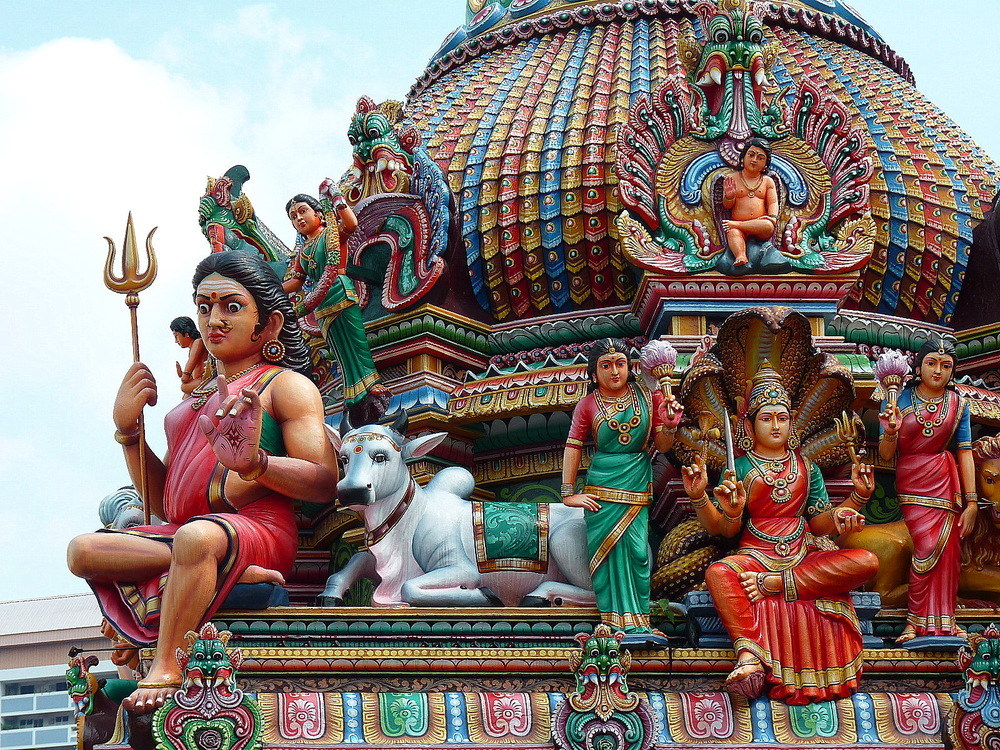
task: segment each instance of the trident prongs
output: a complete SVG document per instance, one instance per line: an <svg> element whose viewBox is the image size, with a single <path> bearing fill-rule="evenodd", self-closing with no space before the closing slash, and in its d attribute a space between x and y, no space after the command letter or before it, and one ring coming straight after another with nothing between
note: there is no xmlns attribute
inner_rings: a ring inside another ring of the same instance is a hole
<svg viewBox="0 0 1000 750"><path fill-rule="evenodd" d="M861 441L864 433L864 423L856 413L844 411L840 418L834 418L838 439L845 445L853 464L859 461L858 445Z"/></svg>
<svg viewBox="0 0 1000 750"><path fill-rule="evenodd" d="M150 285L156 277L157 269L156 257L152 245L152 238L157 228L155 227L150 231L146 239L146 270L139 272L139 258L131 211L128 216L121 260L122 273L119 277L115 275L114 266L116 251L115 242L109 237L105 236L109 249L104 272L104 282L108 288L117 293L136 296ZM126 304L131 305L127 299ZM137 298L134 304L138 304Z"/></svg>

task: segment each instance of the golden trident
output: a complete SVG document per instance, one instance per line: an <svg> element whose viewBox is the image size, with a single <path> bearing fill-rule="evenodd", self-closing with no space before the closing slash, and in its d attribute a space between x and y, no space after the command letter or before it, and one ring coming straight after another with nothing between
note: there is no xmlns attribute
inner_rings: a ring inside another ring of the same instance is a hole
<svg viewBox="0 0 1000 750"><path fill-rule="evenodd" d="M856 413L844 411L840 418L834 418L838 439L846 447L852 463L858 463L860 458L864 457L864 449L862 448L859 455L858 446L862 443L865 432L864 423Z"/></svg>
<svg viewBox="0 0 1000 750"><path fill-rule="evenodd" d="M115 276L114 265L117 252L114 241L105 235L109 249L104 272L104 282L109 289L115 292L126 295L125 302L130 311L133 358L134 362L140 362L137 311L140 300L138 294L149 287L155 279L157 268L156 258L151 241L157 227L151 230L146 239L146 270L140 273L139 268L139 258L131 212L129 212L123 244L123 253L121 261L122 272L120 276ZM140 490L143 503L145 525L150 524L150 510L148 496L148 480L146 468L146 448L143 415L140 411L139 422L139 464Z"/></svg>

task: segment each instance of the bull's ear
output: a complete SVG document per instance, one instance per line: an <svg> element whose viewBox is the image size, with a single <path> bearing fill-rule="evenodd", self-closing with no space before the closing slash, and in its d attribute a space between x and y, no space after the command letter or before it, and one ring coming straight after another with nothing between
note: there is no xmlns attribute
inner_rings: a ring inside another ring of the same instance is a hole
<svg viewBox="0 0 1000 750"><path fill-rule="evenodd" d="M342 446L342 439L339 433L334 428L327 424L324 424L327 436L335 451L338 454Z"/></svg>
<svg viewBox="0 0 1000 750"><path fill-rule="evenodd" d="M447 437L447 433L443 432L438 432L413 438L406 441L402 447L402 455L405 462L425 455L442 442Z"/></svg>

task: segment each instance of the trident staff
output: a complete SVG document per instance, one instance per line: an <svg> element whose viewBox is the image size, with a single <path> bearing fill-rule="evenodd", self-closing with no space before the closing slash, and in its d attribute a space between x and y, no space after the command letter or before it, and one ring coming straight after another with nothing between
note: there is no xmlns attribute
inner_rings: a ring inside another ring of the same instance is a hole
<svg viewBox="0 0 1000 750"><path fill-rule="evenodd" d="M157 271L156 257L151 240L157 228L151 230L146 239L146 271L139 272L139 258L131 211L128 216L125 235L123 242L121 263L122 271L120 276L116 275L114 269L117 251L114 241L110 237L104 236L109 248L104 271L104 282L109 289L117 293L126 295L125 302L130 311L133 359L136 363L140 361L138 332L137 309L140 301L139 293L149 287L155 279ZM138 423L138 437L140 446L139 457L140 493L143 501L144 521L147 526L150 522L150 509L148 499L148 483L146 467L144 417L141 413Z"/></svg>

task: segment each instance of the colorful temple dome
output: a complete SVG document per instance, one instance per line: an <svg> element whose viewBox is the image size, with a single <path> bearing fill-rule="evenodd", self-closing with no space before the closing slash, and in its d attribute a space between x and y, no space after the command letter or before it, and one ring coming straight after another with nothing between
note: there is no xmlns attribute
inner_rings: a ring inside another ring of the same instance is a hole
<svg viewBox="0 0 1000 750"><path fill-rule="evenodd" d="M717 5L680 0L626 0L619 2L573 2L569 0L468 0L468 22L450 36L409 93L405 111L422 132L429 155L442 169L457 200L468 267L477 303L499 321L629 304L636 293L637 268L623 253L615 220L626 207L616 172L616 137L644 95L649 98L671 80L721 91L729 84L692 65L690 39L709 47L709 15L754 15L763 23L763 38L752 43L775 50L764 75L753 68L760 110L771 98L788 110L805 86L837 99L865 143L853 144L872 164L863 196L875 233L870 261L843 306L943 326L950 322L962 286L973 230L995 194L996 166L959 127L917 90L907 64L848 6L836 0L786 0L748 6L741 0L723 0ZM749 98L737 105L754 109Z"/></svg>

